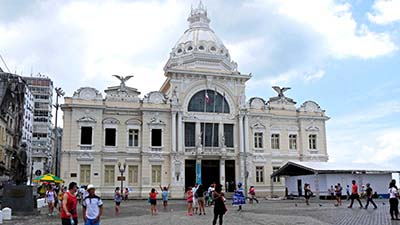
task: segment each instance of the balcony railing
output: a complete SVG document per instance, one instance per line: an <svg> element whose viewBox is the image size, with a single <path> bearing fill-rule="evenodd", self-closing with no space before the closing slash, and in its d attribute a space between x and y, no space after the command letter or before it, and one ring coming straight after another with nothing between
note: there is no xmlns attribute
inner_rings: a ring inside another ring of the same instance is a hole
<svg viewBox="0 0 400 225"><path fill-rule="evenodd" d="M163 148L164 147L157 147L151 146L150 149L151 152L162 152Z"/></svg>
<svg viewBox="0 0 400 225"><path fill-rule="evenodd" d="M92 150L92 146L80 146L80 150Z"/></svg>

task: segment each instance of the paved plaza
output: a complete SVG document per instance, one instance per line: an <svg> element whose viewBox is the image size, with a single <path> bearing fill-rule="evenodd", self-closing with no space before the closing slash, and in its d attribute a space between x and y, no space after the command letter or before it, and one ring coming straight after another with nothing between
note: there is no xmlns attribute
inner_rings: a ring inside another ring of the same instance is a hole
<svg viewBox="0 0 400 225"><path fill-rule="evenodd" d="M262 225L266 224L273 225L317 225L338 224L343 225L348 224L373 225L400 224L400 221L390 221L388 200L377 200L378 209L374 210L372 206L367 210L361 209L355 204L351 210L347 208L348 202L344 201L344 206L334 207L333 202L325 200L318 203L312 202L311 206L306 206L302 200L281 200L277 201L265 200L261 200L259 204L245 205L242 212L237 212L237 207L228 204L228 211L224 219L224 224L229 225L236 225L251 224ZM170 201L169 210L164 211L158 200L159 215L153 216L150 215L149 205L143 200L131 200L122 203L121 213L117 218L114 214L114 206L113 201L105 201L104 206L104 211L101 225L127 224L148 225L197 225L212 224L213 208L210 207L206 208L206 215L202 215L186 216L186 205L184 200L174 200ZM26 224L45 225L62 224L58 216L51 217L47 216L47 208L43 208L40 216L24 217L14 217L12 221L4 221L4 224L22 225ZM84 224L80 214L79 220L79 224ZM228 199L227 203L232 202ZM80 206L79 212L82 211Z"/></svg>

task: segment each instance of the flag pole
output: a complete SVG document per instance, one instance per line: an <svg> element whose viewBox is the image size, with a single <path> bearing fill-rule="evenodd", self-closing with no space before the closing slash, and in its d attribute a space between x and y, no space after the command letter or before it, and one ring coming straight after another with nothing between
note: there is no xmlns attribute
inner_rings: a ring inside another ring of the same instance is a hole
<svg viewBox="0 0 400 225"><path fill-rule="evenodd" d="M215 116L213 116L212 129L212 139L211 146L212 148L211 149L213 153L214 141L214 136L215 120ZM216 101L217 90L215 87L214 94L213 110L213 113L215 113Z"/></svg>
<svg viewBox="0 0 400 225"><path fill-rule="evenodd" d="M203 153L205 150L205 138L206 128L206 124L207 123L203 122L203 141L202 139L203 145ZM204 113L206 112L207 100L208 96L207 92L207 88L205 91L204 106Z"/></svg>

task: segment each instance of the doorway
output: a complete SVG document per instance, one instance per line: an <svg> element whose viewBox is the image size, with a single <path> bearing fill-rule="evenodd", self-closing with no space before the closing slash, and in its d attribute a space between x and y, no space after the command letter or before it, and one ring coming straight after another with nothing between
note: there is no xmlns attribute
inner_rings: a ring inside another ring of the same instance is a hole
<svg viewBox="0 0 400 225"><path fill-rule="evenodd" d="M202 160L201 164L202 176L202 183L205 188L207 188L213 183L219 184L220 182L220 161L218 160Z"/></svg>
<svg viewBox="0 0 400 225"><path fill-rule="evenodd" d="M227 186L226 192L233 192L235 189L235 183L236 185L235 176L235 160L226 160L225 163L225 179L226 183L225 186Z"/></svg>
<svg viewBox="0 0 400 225"><path fill-rule="evenodd" d="M297 181L298 195L299 197L302 196L302 181L303 180L299 179Z"/></svg>
<svg viewBox="0 0 400 225"><path fill-rule="evenodd" d="M185 160L185 191L189 186L193 186L195 184L196 180L196 160Z"/></svg>

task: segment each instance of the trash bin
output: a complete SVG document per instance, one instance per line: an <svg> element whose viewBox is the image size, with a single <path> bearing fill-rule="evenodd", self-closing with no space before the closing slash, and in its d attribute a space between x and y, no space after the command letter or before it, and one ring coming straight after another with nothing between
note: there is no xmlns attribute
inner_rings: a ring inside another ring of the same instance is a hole
<svg viewBox="0 0 400 225"><path fill-rule="evenodd" d="M5 207L7 208L3 208L2 212L3 216L3 220L11 220L12 210L11 208Z"/></svg>

